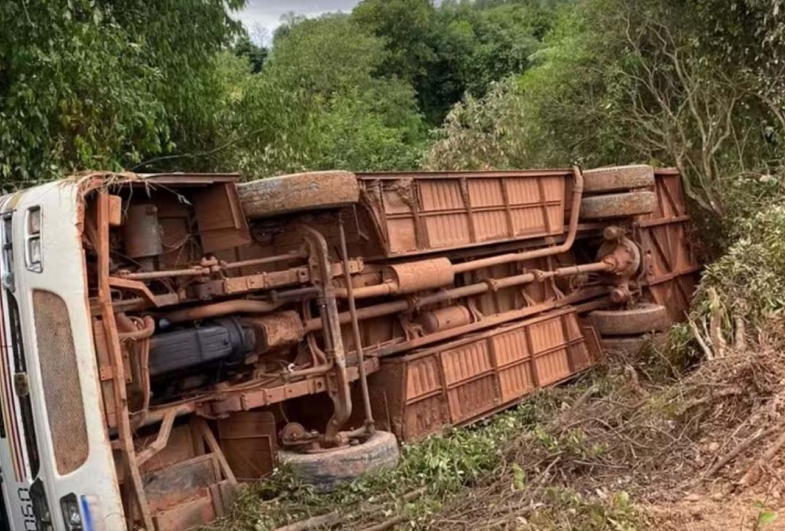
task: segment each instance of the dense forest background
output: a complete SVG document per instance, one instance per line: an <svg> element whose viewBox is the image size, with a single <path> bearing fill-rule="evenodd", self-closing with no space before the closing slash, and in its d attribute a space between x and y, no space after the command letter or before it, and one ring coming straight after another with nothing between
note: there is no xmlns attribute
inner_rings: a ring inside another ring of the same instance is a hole
<svg viewBox="0 0 785 531"><path fill-rule="evenodd" d="M33 1L1 0L0 9L0 169L4 189L47 180L82 169L183 170L242 171L249 179L305 169L391 170L423 167L461 169L583 164L589 166L635 162L679 166L685 177L690 196L706 218L718 220L721 233L731 236L736 223L724 223L777 198L785 127L785 26L782 0L449 0L364 0L350 13L307 19L291 15L275 33L269 48L254 43L231 13L242 8L245 0L61 0Z"/></svg>

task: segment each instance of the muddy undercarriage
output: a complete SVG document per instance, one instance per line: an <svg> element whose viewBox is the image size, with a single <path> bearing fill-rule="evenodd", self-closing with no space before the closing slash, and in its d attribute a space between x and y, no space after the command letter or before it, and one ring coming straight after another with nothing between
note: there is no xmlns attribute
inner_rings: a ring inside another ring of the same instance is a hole
<svg viewBox="0 0 785 531"><path fill-rule="evenodd" d="M237 484L269 475L277 459L285 459L325 487L377 465L395 463L395 441L415 440L449 425L467 424L516 403L536 389L566 381L595 363L604 348L637 348L646 336L681 318L688 306L698 268L687 238L688 222L678 173L642 167L598 171L558 170L455 173L352 174L345 172L310 173L239 184L233 175L94 176L83 180L83 244L107 429L111 436L128 525L161 530L184 529L219 517L231 502Z"/></svg>

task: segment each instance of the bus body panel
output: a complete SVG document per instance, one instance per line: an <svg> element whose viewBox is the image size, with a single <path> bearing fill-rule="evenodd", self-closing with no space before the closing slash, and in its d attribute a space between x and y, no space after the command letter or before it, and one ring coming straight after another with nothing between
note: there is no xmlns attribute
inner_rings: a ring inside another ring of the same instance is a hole
<svg viewBox="0 0 785 531"><path fill-rule="evenodd" d="M67 530L60 504L61 497L75 494L81 508L84 529L119 531L126 529L117 476L109 438L104 424L98 372L95 359L82 248L79 213L80 204L77 184L67 181L39 186L16 196L5 204L4 212L13 210L14 282L22 326L28 379L39 452L42 464L39 475L43 482L54 529ZM43 388L32 294L37 290L48 291L60 297L66 306L71 326L87 430L88 453L85 462L70 474L60 475L57 470L48 414ZM41 272L28 269L24 246L28 238L27 217L30 210L41 208L41 255L45 258ZM29 510L22 499L15 501L9 492L9 503L14 523L13 531L25 530L25 515ZM29 482L16 487L29 489Z"/></svg>

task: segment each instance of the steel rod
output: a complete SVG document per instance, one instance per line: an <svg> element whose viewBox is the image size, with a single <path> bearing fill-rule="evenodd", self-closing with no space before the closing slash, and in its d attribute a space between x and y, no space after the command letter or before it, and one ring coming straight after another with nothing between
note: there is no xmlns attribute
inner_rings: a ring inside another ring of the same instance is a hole
<svg viewBox="0 0 785 531"><path fill-rule="evenodd" d="M470 324L422 337L406 342L385 347L374 353L374 355L382 357L425 346L461 335L497 326L505 323L563 307L584 299L592 297L599 297L608 293L611 289L607 287L598 287L579 291L556 300L545 303L506 312Z"/></svg>
<svg viewBox="0 0 785 531"><path fill-rule="evenodd" d="M264 313L273 311L283 305L283 302L272 302L257 300L239 299L216 303L177 310L170 312L161 314L160 317L167 319L170 323L177 323L202 319L214 318L235 313Z"/></svg>
<svg viewBox="0 0 785 531"><path fill-rule="evenodd" d="M96 222L99 238L97 250L98 262L98 296L101 306L101 321L107 340L107 349L110 355L113 372L113 392L116 409L116 426L120 451L123 456L124 465L128 468L130 488L134 496L144 527L153 530L152 513L146 495L137 459L128 409L127 390L125 382L125 369L115 315L113 311L110 281L109 205L109 194L105 189L98 192ZM133 525L132 519L127 516L129 528Z"/></svg>
<svg viewBox="0 0 785 531"><path fill-rule="evenodd" d="M362 342L354 295L349 263L343 217L339 213L339 232L341 257L348 298L349 311L355 344L355 351L357 352L360 382L362 395L366 418L366 425L370 433L374 433L375 429L370 401L366 371L364 366Z"/></svg>
<svg viewBox="0 0 785 531"><path fill-rule="evenodd" d="M554 277L568 276L592 272L612 271L613 266L605 261L596 263L568 266L551 271L539 271L498 279L487 279L481 282L465 286L440 291L417 298L417 308L454 299L479 295L495 290L513 287ZM356 313L358 320L365 320L388 315L412 309L412 303L408 300L397 300L389 302L358 309ZM321 329L321 324L318 319L309 319L304 322L307 333ZM351 314L343 311L339 316L341 325L351 323Z"/></svg>
<svg viewBox="0 0 785 531"><path fill-rule="evenodd" d="M286 261L301 258L307 258L307 254L302 251L293 251L287 254L261 258L227 263L220 266L222 270L238 269L239 268L248 267Z"/></svg>
<svg viewBox="0 0 785 531"><path fill-rule="evenodd" d="M117 275L121 278L129 280L149 280L195 276L203 276L211 274L215 272L212 266L200 266L202 265L188 268L171 270L148 271L138 272L127 272ZM231 262L215 265L215 269L223 271L287 261L308 257L303 251L293 251L287 254L235 262Z"/></svg>

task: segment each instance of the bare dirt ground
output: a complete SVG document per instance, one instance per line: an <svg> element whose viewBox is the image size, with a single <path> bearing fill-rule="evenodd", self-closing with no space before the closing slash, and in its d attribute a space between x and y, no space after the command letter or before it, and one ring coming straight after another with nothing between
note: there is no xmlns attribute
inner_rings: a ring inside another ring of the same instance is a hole
<svg viewBox="0 0 785 531"><path fill-rule="evenodd" d="M776 520L763 527L758 523L762 510L756 507L758 500L754 498L745 497L717 499L694 498L670 504L647 505L640 508L644 511L646 524L649 528L664 531L720 531L749 530L756 529L756 525L762 529L783 529L785 524ZM775 505L770 505L768 510L780 515L784 506L779 502Z"/></svg>

